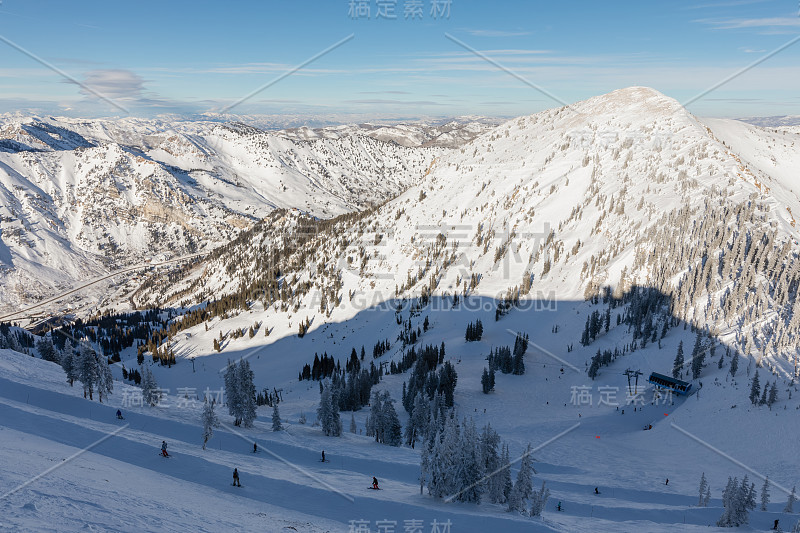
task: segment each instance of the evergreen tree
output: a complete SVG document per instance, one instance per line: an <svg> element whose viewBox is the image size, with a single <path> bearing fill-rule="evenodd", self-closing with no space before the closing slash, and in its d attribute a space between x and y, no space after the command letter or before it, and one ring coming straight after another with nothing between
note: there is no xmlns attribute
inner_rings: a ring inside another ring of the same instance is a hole
<svg viewBox="0 0 800 533"><path fill-rule="evenodd" d="M36 348L43 360L53 362L59 362L59 356L53 344L52 339L49 335L45 335L36 342Z"/></svg>
<svg viewBox="0 0 800 533"><path fill-rule="evenodd" d="M531 500L532 504L531 505L530 516L532 517L541 516L542 513L550 496L550 492L545 485L545 481L542 481L542 485L540 491L532 491Z"/></svg>
<svg viewBox="0 0 800 533"><path fill-rule="evenodd" d="M490 383L490 378L488 370L484 367L483 373L481 379L482 390L484 394L488 394L491 390Z"/></svg>
<svg viewBox="0 0 800 533"><path fill-rule="evenodd" d="M320 404L317 413L318 418L321 425L323 433L327 436L340 436L341 432L341 424L339 416L338 406L334 403L330 383L326 381L323 385L322 391L320 395Z"/></svg>
<svg viewBox="0 0 800 533"><path fill-rule="evenodd" d="M500 443L500 439L498 435L488 423L483 429L480 439L480 453L483 460L483 467L487 477L486 482L486 493L488 498L491 503L506 503L503 481L501 469L501 461L498 448Z"/></svg>
<svg viewBox="0 0 800 533"><path fill-rule="evenodd" d="M701 331L698 330L696 341L693 349L691 366L692 370L692 379L698 379L703 368L705 357L705 352L702 348L701 339L702 341L702 336Z"/></svg>
<svg viewBox="0 0 800 533"><path fill-rule="evenodd" d="M382 421L384 437L383 443L393 446L399 446L402 442L402 427L395 409L393 405L393 400L389 399L388 392L383 401L382 412Z"/></svg>
<svg viewBox="0 0 800 533"><path fill-rule="evenodd" d="M705 495L709 487L708 483L703 472L701 478L699 488L699 501L698 506L703 507L705 500Z"/></svg>
<svg viewBox="0 0 800 533"><path fill-rule="evenodd" d="M762 487L761 492L760 498L761 502L761 511L767 511L767 507L769 503L770 499L769 486L769 480L768 476L767 476Z"/></svg>
<svg viewBox="0 0 800 533"><path fill-rule="evenodd" d="M738 369L739 357L739 356L738 352L736 352L731 360L730 371L731 377L734 379Z"/></svg>
<svg viewBox="0 0 800 533"><path fill-rule="evenodd" d="M110 395L113 391L113 375L108 362L105 357L94 351L94 355L97 360L97 377L96 388L98 393L99 401L102 403L104 395Z"/></svg>
<svg viewBox="0 0 800 533"><path fill-rule="evenodd" d="M353 435L357 433L357 429L356 422L354 418L354 414L351 413L350 431Z"/></svg>
<svg viewBox="0 0 800 533"><path fill-rule="evenodd" d="M462 424L461 443L455 453L460 455L456 463L457 471L456 476L458 480L456 501L480 503L484 488L482 481L484 471L479 446L479 440L474 421L464 419Z"/></svg>
<svg viewBox="0 0 800 533"><path fill-rule="evenodd" d="M145 368L141 383L143 402L152 407L157 405L161 399L161 391L154 376L149 368Z"/></svg>
<svg viewBox="0 0 800 533"><path fill-rule="evenodd" d="M533 469L531 454L531 446L529 444L522 458L516 480L508 500L510 511L521 511L525 509L525 502L531 496L533 489L532 483Z"/></svg>
<svg viewBox="0 0 800 533"><path fill-rule="evenodd" d="M78 379L78 366L73 347L68 338L64 343L64 348L61 355L61 365L65 372L66 373L67 381L73 387L74 381Z"/></svg>
<svg viewBox="0 0 800 533"><path fill-rule="evenodd" d="M678 378L681 374L682 369L684 362L684 357L683 344L682 340L679 344L676 356L674 361L672 373L673 378Z"/></svg>
<svg viewBox="0 0 800 533"><path fill-rule="evenodd" d="M502 503L507 503L513 489L513 484L511 479L510 460L510 455L508 445L504 444L501 456L501 464L500 479L499 483L501 484L504 498Z"/></svg>
<svg viewBox="0 0 800 533"><path fill-rule="evenodd" d="M383 442L384 434L384 425L383 414L382 397L380 393L376 391L373 395L373 399L371 402L371 408L368 423L368 434L374 437L376 442Z"/></svg>
<svg viewBox="0 0 800 533"><path fill-rule="evenodd" d="M774 381L770 388L768 397L766 402L770 410L772 406L778 399L778 391L776 381Z"/></svg>
<svg viewBox="0 0 800 533"><path fill-rule="evenodd" d="M282 425L277 402L273 405L272 422L272 431L280 431L284 429Z"/></svg>
<svg viewBox="0 0 800 533"><path fill-rule="evenodd" d="M760 387L758 371L757 370L751 384L751 389L749 397L750 400L753 405L757 404L759 400L759 395L761 390Z"/></svg>
<svg viewBox="0 0 800 533"><path fill-rule="evenodd" d="M88 394L89 399L93 399L93 393L99 377L99 365L93 349L85 343L82 343L79 350L78 369L78 379L82 383L84 391L84 399Z"/></svg>
<svg viewBox="0 0 800 533"><path fill-rule="evenodd" d="M241 403L241 420L242 424L245 428L249 428L253 426L253 422L257 417L256 388L254 384L254 374L250 368L249 361L243 360L239 363L237 375L238 398Z"/></svg>
<svg viewBox="0 0 800 533"><path fill-rule="evenodd" d="M229 360L228 361L223 379L224 379L225 396L229 414L234 417L234 426L240 426L242 415L242 402L239 394L239 390L237 378L237 364Z"/></svg>
<svg viewBox="0 0 800 533"><path fill-rule="evenodd" d="M218 427L219 425L219 421L214 409L214 403L206 398L204 405L201 419L203 428L203 449L205 449L207 443L213 435L213 428Z"/></svg>
<svg viewBox="0 0 800 533"><path fill-rule="evenodd" d="M793 486L791 494L789 495L788 500L783 512L786 513L793 513L793 505L797 500L796 491L796 487Z"/></svg>

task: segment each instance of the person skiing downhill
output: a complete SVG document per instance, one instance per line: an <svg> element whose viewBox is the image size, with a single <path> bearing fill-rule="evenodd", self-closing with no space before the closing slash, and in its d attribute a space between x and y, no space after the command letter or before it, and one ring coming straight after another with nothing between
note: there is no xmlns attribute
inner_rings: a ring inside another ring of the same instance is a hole
<svg viewBox="0 0 800 533"><path fill-rule="evenodd" d="M162 456L167 457L170 455L167 452L167 443L164 441L162 441L161 450Z"/></svg>
<svg viewBox="0 0 800 533"><path fill-rule="evenodd" d="M378 481L376 477L373 477L373 484L372 488L376 490L379 490Z"/></svg>
<svg viewBox="0 0 800 533"><path fill-rule="evenodd" d="M254 442L253 447L253 453L257 453L257 443Z"/></svg>
<svg viewBox="0 0 800 533"><path fill-rule="evenodd" d="M323 449L321 456L322 456L321 462L325 462L325 453Z"/></svg>
<svg viewBox="0 0 800 533"><path fill-rule="evenodd" d="M118 419L123 419L123 417L121 412L122 411L118 409L116 413L117 420Z"/></svg>
<svg viewBox="0 0 800 533"><path fill-rule="evenodd" d="M238 470L236 467L233 472L233 485L236 486L241 487L239 480L239 477Z"/></svg>

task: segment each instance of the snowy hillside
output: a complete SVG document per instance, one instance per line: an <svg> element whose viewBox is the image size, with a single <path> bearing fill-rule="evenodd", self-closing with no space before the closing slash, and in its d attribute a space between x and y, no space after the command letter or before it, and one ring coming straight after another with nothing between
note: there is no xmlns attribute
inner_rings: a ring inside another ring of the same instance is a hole
<svg viewBox="0 0 800 533"><path fill-rule="evenodd" d="M120 496L124 480L132 479L133 508L146 518L135 529L214 529L228 517L209 510L232 501L231 524L270 531L377 531L422 526L424 531L495 531L707 531L736 522L745 530L791 529L800 517L785 506L800 478L796 446L800 433L796 339L800 329L798 229L797 144L792 132L768 130L733 121L699 120L671 99L649 88L634 87L504 123L454 150L442 151L402 195L325 220L292 209L276 209L194 264L138 279L130 302L146 314L91 316L48 333L67 370L77 356L81 370L111 358L115 389L104 405L83 397L80 379L71 388L58 366L7 350L0 351L0 438L8 449L35 448L36 459L2 462L3 485L13 487L122 425L113 415L121 407L128 427L56 472L50 486L36 481L0 501L0 514L13 530L60 520L65 530L124 529L103 502ZM171 502L157 506L145 496L158 482L187 486L196 515ZM203 450L203 397L218 398L217 413L224 425L215 429ZM653 371L690 384L689 394L670 393L646 381ZM0 346L44 354L48 347L33 349L6 327ZM66 500L63 494L96 478L109 481L82 494L83 501ZM140 399L156 397L154 379L166 395L152 407ZM157 457L160 441L168 440L172 459ZM745 477L755 487L722 493ZM754 502L767 476L770 497ZM241 476L242 488L229 486L234 467ZM379 479L381 491L370 491L373 476ZM491 469L507 457L511 468ZM345 142L353 136L312 142ZM526 456L535 471L526 477ZM241 135L240 127L218 135Z"/></svg>
<svg viewBox="0 0 800 533"><path fill-rule="evenodd" d="M313 141L294 141L281 134L270 134L241 124L171 123L133 119L114 121L11 117L0 125L0 298L7 311L10 306L30 302L116 268L208 250L227 241L276 208L297 209L321 219L364 208L391 198L421 178L441 149L408 148L357 134Z"/></svg>

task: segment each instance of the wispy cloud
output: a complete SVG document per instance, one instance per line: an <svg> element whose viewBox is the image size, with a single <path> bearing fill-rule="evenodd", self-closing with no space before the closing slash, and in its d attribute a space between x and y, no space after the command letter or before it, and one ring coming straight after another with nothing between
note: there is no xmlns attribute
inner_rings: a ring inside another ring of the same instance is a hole
<svg viewBox="0 0 800 533"><path fill-rule="evenodd" d="M712 8L734 7L748 5L764 3L770 0L729 0L727 1L715 2L702 4L698 4L684 7L684 9L688 10Z"/></svg>
<svg viewBox="0 0 800 533"><path fill-rule="evenodd" d="M721 19L699 19L694 22L710 25L715 29L723 30L732 29L757 29L796 28L800 28L800 17L768 17L764 18Z"/></svg>
<svg viewBox="0 0 800 533"><path fill-rule="evenodd" d="M478 29L466 29L465 32L476 37L501 37L505 38L510 37L526 36L532 33L528 31L510 31L500 30Z"/></svg>
<svg viewBox="0 0 800 533"><path fill-rule="evenodd" d="M353 100L346 100L343 102L347 103L361 105L394 105L435 106L450 105L452 104L425 100L412 101L388 99L357 99Z"/></svg>
<svg viewBox="0 0 800 533"><path fill-rule="evenodd" d="M407 91L393 90L387 90L385 91L361 91L357 94L372 94L379 95L383 94L402 95L407 95L412 94Z"/></svg>

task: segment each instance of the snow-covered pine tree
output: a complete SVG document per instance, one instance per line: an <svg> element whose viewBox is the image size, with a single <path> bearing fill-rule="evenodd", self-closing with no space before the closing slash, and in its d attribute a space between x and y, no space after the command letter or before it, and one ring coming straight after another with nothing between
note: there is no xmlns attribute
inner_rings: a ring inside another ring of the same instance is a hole
<svg viewBox="0 0 800 533"><path fill-rule="evenodd" d="M760 496L761 504L761 508L760 506L761 511L767 511L767 507L769 503L770 499L769 486L769 477L767 476L762 487Z"/></svg>
<svg viewBox="0 0 800 533"><path fill-rule="evenodd" d="M78 367L73 346L68 338L65 342L63 350L60 357L61 365L65 372L67 378L67 382L73 387L74 381L78 379Z"/></svg>
<svg viewBox="0 0 800 533"><path fill-rule="evenodd" d="M788 498L787 503L783 511L785 513L793 513L793 506L797 499L796 490L796 486L793 486L792 490Z"/></svg>
<svg viewBox="0 0 800 533"><path fill-rule="evenodd" d="M484 488L482 481L484 471L478 443L478 434L473 420L464 419L462 423L461 443L456 452L460 455L456 462L457 474L456 501L480 503Z"/></svg>
<svg viewBox="0 0 800 533"><path fill-rule="evenodd" d="M382 399L382 395L377 391L374 391L368 423L368 434L371 433L374 437L376 442L383 442L384 436L384 427Z"/></svg>
<svg viewBox="0 0 800 533"><path fill-rule="evenodd" d="M93 349L87 343L82 343L79 350L78 367L78 379L82 383L84 391L84 399L88 394L89 399L93 399L93 393L98 379L99 367L98 362Z"/></svg>
<svg viewBox="0 0 800 533"><path fill-rule="evenodd" d="M145 368L141 383L142 393L144 403L150 406L155 406L161 401L161 391L154 376L149 368Z"/></svg>
<svg viewBox="0 0 800 533"><path fill-rule="evenodd" d="M500 458L501 468L500 475L503 493L504 495L504 502L507 502L513 489L513 485L511 477L510 460L510 452L507 444L504 444L502 449L501 460Z"/></svg>
<svg viewBox="0 0 800 533"><path fill-rule="evenodd" d="M709 485L706 490L705 497L703 503L703 507L708 507L711 497L711 492L710 485Z"/></svg>
<svg viewBox="0 0 800 533"><path fill-rule="evenodd" d="M676 356L674 360L672 374L673 378L679 378L684 364L684 356L683 341L680 341L677 351Z"/></svg>
<svg viewBox="0 0 800 533"><path fill-rule="evenodd" d="M318 419L322 427L323 433L327 436L333 436L337 437L341 435L341 425L338 407L333 401L333 397L330 383L326 381L323 386L323 389L320 396L320 405L317 411Z"/></svg>
<svg viewBox="0 0 800 533"><path fill-rule="evenodd" d="M396 411L393 405L393 400L389 397L387 393L383 400L382 413L383 443L393 446L400 446L402 442L402 426L400 422Z"/></svg>
<svg viewBox="0 0 800 533"><path fill-rule="evenodd" d="M488 500L492 503L505 503L505 498L499 451L500 438L489 423L483 429L480 439L480 449L484 470L487 477L486 484L486 492Z"/></svg>
<svg viewBox="0 0 800 533"><path fill-rule="evenodd" d="M108 362L105 357L94 351L94 355L97 360L97 379L96 388L98 393L99 401L102 403L104 395L110 395L113 391L113 375Z"/></svg>
<svg viewBox="0 0 800 533"><path fill-rule="evenodd" d="M732 378L735 378L736 372L737 374L739 360L739 356L738 352L736 352L731 360L730 370L730 374Z"/></svg>
<svg viewBox="0 0 800 533"><path fill-rule="evenodd" d="M357 428L356 423L354 418L354 414L351 413L350 429L349 427L349 429L352 434L356 434L357 432Z"/></svg>
<svg viewBox="0 0 800 533"><path fill-rule="evenodd" d="M59 356L54 346L50 335L44 335L41 339L37 340L36 345L37 350L43 360L53 362L59 362Z"/></svg>
<svg viewBox="0 0 800 533"><path fill-rule="evenodd" d="M691 366L693 379L698 379L703 368L705 357L705 352L702 348L702 332L698 330L695 344L693 349Z"/></svg>
<svg viewBox="0 0 800 533"><path fill-rule="evenodd" d="M273 405L272 422L272 431L280 431L284 429L282 425L279 411L277 402Z"/></svg>
<svg viewBox="0 0 800 533"><path fill-rule="evenodd" d="M254 373L250 368L249 361L243 359L239 364L237 375L238 396L241 403L241 419L242 425L246 428L251 428L255 419L257 418L256 388L254 384Z"/></svg>
<svg viewBox="0 0 800 533"><path fill-rule="evenodd" d="M737 527L740 525L737 521L739 510L742 506L740 499L740 490L738 478L729 478L725 488L722 493L723 513L716 523L717 527Z"/></svg>
<svg viewBox="0 0 800 533"><path fill-rule="evenodd" d="M550 491L545 485L545 481L542 481L541 489L537 491L532 491L530 516L532 517L541 516L542 513L550 496Z"/></svg>
<svg viewBox="0 0 800 533"><path fill-rule="evenodd" d="M234 417L234 425L239 426L241 422L241 401L239 395L239 391L237 379L237 365L229 359L224 376L225 396L229 414Z"/></svg>
<svg viewBox="0 0 800 533"><path fill-rule="evenodd" d="M705 476L704 471L701 476L699 487L699 501L698 506L702 507L705 506L704 503L705 495L709 487L708 483Z"/></svg>
<svg viewBox="0 0 800 533"><path fill-rule="evenodd" d="M771 385L767 399L767 404L770 409L774 403L778 401L778 391L776 381L773 381L772 385Z"/></svg>
<svg viewBox="0 0 800 533"><path fill-rule="evenodd" d="M526 500L530 497L533 490L532 480L533 472L533 468L531 454L531 446L529 444L522 458L516 480L508 500L510 511L520 511L525 510L526 504Z"/></svg>
<svg viewBox="0 0 800 533"><path fill-rule="evenodd" d="M219 425L219 421L214 409L215 407L214 403L206 398L201 418L203 429L203 449L205 449L207 443L213 435L213 428L218 427Z"/></svg>
<svg viewBox="0 0 800 533"><path fill-rule="evenodd" d="M490 385L490 379L488 370L485 367L481 378L482 392L487 395L491 390Z"/></svg>
<svg viewBox="0 0 800 533"><path fill-rule="evenodd" d="M758 370L756 372L753 379L751 385L751 389L749 397L750 400L753 405L757 405L759 400L759 396L761 391L760 387Z"/></svg>

